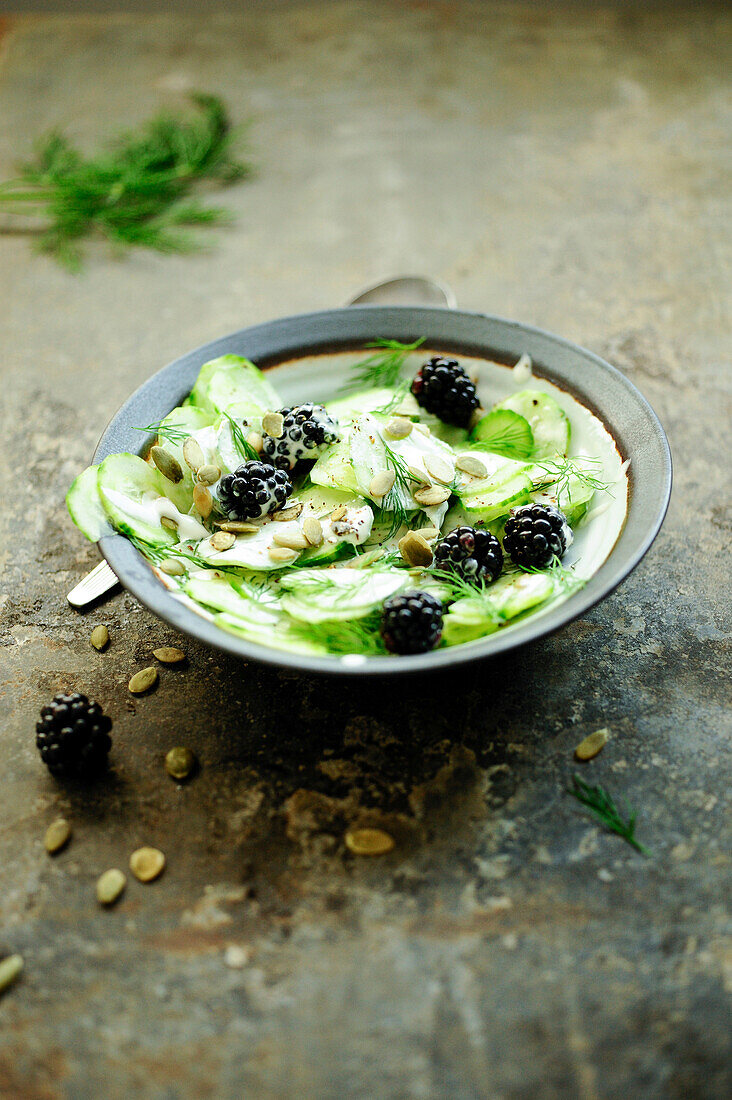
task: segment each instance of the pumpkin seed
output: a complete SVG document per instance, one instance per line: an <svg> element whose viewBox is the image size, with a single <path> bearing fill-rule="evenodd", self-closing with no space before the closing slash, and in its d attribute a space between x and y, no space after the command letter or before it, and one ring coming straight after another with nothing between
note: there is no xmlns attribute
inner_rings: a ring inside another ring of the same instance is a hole
<svg viewBox="0 0 732 1100"><path fill-rule="evenodd" d="M197 475L198 482L204 485L211 485L218 481L221 475L221 471L217 465L209 464L199 468Z"/></svg>
<svg viewBox="0 0 732 1100"><path fill-rule="evenodd" d="M176 647L166 647L157 648L153 650L153 654L162 664L177 664L185 661L185 652Z"/></svg>
<svg viewBox="0 0 732 1100"><path fill-rule="evenodd" d="M414 498L417 503L427 506L439 505L449 499L451 492L449 488L437 486L431 486L429 487L421 488L414 492Z"/></svg>
<svg viewBox="0 0 732 1100"><path fill-rule="evenodd" d="M126 887L127 879L123 872L116 868L112 868L103 873L98 879L96 885L96 896L100 904L107 906L112 905L120 896Z"/></svg>
<svg viewBox="0 0 732 1100"><path fill-rule="evenodd" d="M247 534L256 533L259 529L255 524L244 521L228 521L216 523L220 530L236 534Z"/></svg>
<svg viewBox="0 0 732 1100"><path fill-rule="evenodd" d="M185 565L178 559L165 559L159 564L158 568L163 572L168 575L174 576L179 575L183 575L186 571Z"/></svg>
<svg viewBox="0 0 732 1100"><path fill-rule="evenodd" d="M143 694L152 688L158 682L158 671L154 666L150 666L135 673L130 680L128 686L129 691L134 694Z"/></svg>
<svg viewBox="0 0 732 1100"><path fill-rule="evenodd" d="M9 988L18 977L22 971L24 963L21 955L15 954L6 957L0 961L0 993Z"/></svg>
<svg viewBox="0 0 732 1100"><path fill-rule="evenodd" d="M106 647L110 639L108 628L104 625L98 625L93 630L90 637L90 643L96 650L101 651Z"/></svg>
<svg viewBox="0 0 732 1100"><path fill-rule="evenodd" d="M303 533L308 543L312 546L319 546L323 541L323 532L322 525L319 520L313 517L309 517L304 520L302 527Z"/></svg>
<svg viewBox="0 0 732 1100"><path fill-rule="evenodd" d="M414 424L414 429L419 433L425 436L428 436L432 434L430 429L427 425L418 422Z"/></svg>
<svg viewBox="0 0 732 1100"><path fill-rule="evenodd" d="M248 435L246 440L250 447L258 453L262 451L263 445L263 437L259 432L253 431Z"/></svg>
<svg viewBox="0 0 732 1100"><path fill-rule="evenodd" d="M418 532L408 532L398 543L399 550L404 561L411 566L429 566L433 559L433 552L424 536Z"/></svg>
<svg viewBox="0 0 732 1100"><path fill-rule="evenodd" d="M297 503L279 511L272 516L272 519L277 522L285 522L296 519L300 516L303 510L304 506L302 502Z"/></svg>
<svg viewBox="0 0 732 1100"><path fill-rule="evenodd" d="M264 416L262 422L263 432L273 438L279 438L283 435L284 427L284 418L282 414L277 412L267 412Z"/></svg>
<svg viewBox="0 0 732 1100"><path fill-rule="evenodd" d="M487 467L482 459L475 455L460 455L456 460L456 467L472 476L483 477L487 476Z"/></svg>
<svg viewBox="0 0 732 1100"><path fill-rule="evenodd" d="M440 532L435 526L426 526L421 528L420 528L418 533L425 539L429 541L439 536Z"/></svg>
<svg viewBox="0 0 732 1100"><path fill-rule="evenodd" d="M144 883L151 882L161 874L165 866L166 861L163 852L155 848L149 847L142 847L131 854L129 862L130 870L138 880Z"/></svg>
<svg viewBox="0 0 732 1100"><path fill-rule="evenodd" d="M72 832L70 824L63 818L60 817L49 825L44 836L44 847L49 854L55 854L63 849L71 838Z"/></svg>
<svg viewBox="0 0 732 1100"><path fill-rule="evenodd" d="M218 551L225 551L233 547L236 541L236 537L234 533L226 531L220 530L211 537L210 542L211 547Z"/></svg>
<svg viewBox="0 0 732 1100"><path fill-rule="evenodd" d="M335 522L341 519L346 516L347 512L347 506L343 504L336 506L336 508L331 512L330 516L331 522Z"/></svg>
<svg viewBox="0 0 732 1100"><path fill-rule="evenodd" d="M601 728L591 733L580 742L575 749L575 757L581 761L587 761L592 759L599 754L608 740L610 732L609 728Z"/></svg>
<svg viewBox="0 0 732 1100"><path fill-rule="evenodd" d="M198 441L193 437L188 437L184 442L182 450L184 459L189 468L195 472L204 464L205 460L204 453Z"/></svg>
<svg viewBox="0 0 732 1100"><path fill-rule="evenodd" d="M210 515L213 507L213 498L208 488L198 481L193 488L193 502L201 517L205 519Z"/></svg>
<svg viewBox="0 0 732 1100"><path fill-rule="evenodd" d="M163 516L160 521L161 525L166 529L177 533L178 526L175 520L168 518L170 517Z"/></svg>
<svg viewBox="0 0 732 1100"><path fill-rule="evenodd" d="M359 828L347 830L344 837L345 844L353 854L363 856L376 856L385 854L391 851L395 845L393 837L383 830L376 828Z"/></svg>
<svg viewBox="0 0 732 1100"><path fill-rule="evenodd" d="M197 762L194 753L188 748L182 746L178 746L169 750L165 758L165 766L166 770L171 777L177 780L183 780L188 778L195 768Z"/></svg>
<svg viewBox="0 0 732 1100"><path fill-rule="evenodd" d="M291 550L302 550L307 548L309 544L307 539L303 533L299 531L291 532L283 532L274 534L273 541L276 546L287 548Z"/></svg>
<svg viewBox="0 0 732 1100"><path fill-rule="evenodd" d="M369 486L369 495L374 498L383 498L393 488L395 481L395 475L392 470L378 472L372 479Z"/></svg>
<svg viewBox="0 0 732 1100"><path fill-rule="evenodd" d="M150 455L156 467L163 475L167 479L174 483L180 482L183 478L183 472L179 462L162 447L156 445L151 448Z"/></svg>
<svg viewBox="0 0 732 1100"><path fill-rule="evenodd" d="M411 420L401 417L392 417L387 423L385 427L385 432L394 439L404 439L412 432L413 425Z"/></svg>
<svg viewBox="0 0 732 1100"><path fill-rule="evenodd" d="M450 484L453 479L453 465L440 455L428 455L425 460L425 466L427 471L433 479L446 484Z"/></svg>
<svg viewBox="0 0 732 1100"><path fill-rule="evenodd" d="M429 479L426 473L425 469L414 466L408 466L407 468L411 481L419 486L423 486L426 487L429 483Z"/></svg>
<svg viewBox="0 0 732 1100"><path fill-rule="evenodd" d="M298 557L298 553L291 549L283 547L271 547L268 552L270 559L276 562L282 562L289 563L294 561Z"/></svg>

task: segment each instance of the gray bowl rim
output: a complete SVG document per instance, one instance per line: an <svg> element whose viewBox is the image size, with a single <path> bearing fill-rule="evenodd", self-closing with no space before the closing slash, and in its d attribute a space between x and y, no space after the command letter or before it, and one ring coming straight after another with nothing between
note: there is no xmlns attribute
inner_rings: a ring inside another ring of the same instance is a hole
<svg viewBox="0 0 732 1100"><path fill-rule="evenodd" d="M481 640L413 656L371 658L354 666L337 657L312 656L266 647L224 631L179 602L157 578L132 544L119 533L102 537L97 546L124 587L157 616L184 633L232 655L278 667L319 674L380 676L429 671L492 657L547 636L582 615L611 593L641 561L659 532L668 507L672 481L672 463L668 440L657 416L643 395L618 369L590 351L542 329L487 314L432 307L362 305L289 316L248 327L212 341L184 354L147 379L125 402L104 430L93 457L94 464L117 451L141 452L150 442L134 428L160 420L188 394L202 363L227 353L244 355L266 370L305 356L360 349L367 341L386 336L408 342L425 336L425 348L481 357L511 365L524 351L531 355L535 372L569 392L599 415L613 436L623 457L631 459L629 505L625 523L612 551L586 586L540 617L527 619Z"/></svg>

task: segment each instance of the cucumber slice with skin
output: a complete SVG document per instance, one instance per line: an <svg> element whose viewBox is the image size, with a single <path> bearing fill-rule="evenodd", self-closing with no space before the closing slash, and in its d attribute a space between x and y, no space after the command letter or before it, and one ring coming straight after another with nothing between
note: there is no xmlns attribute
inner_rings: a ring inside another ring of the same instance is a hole
<svg viewBox="0 0 732 1100"><path fill-rule="evenodd" d="M365 571L347 567L330 570L303 570L283 576L281 582L283 593L281 599L283 609L294 618L310 623L348 620L362 618L380 606L387 597L410 583L411 579L407 571L393 570L377 570Z"/></svg>
<svg viewBox="0 0 732 1100"><path fill-rule="evenodd" d="M456 473L455 493L462 499L476 496L494 490L510 481L519 475L528 471L526 463L521 462L491 453L483 449L482 445L478 445L458 455L458 461L461 455L478 456L486 472L484 477L471 476L458 469Z"/></svg>
<svg viewBox="0 0 732 1100"><path fill-rule="evenodd" d="M529 477L524 473L519 473L503 484L470 497L463 497L461 504L473 523L477 518L487 523L499 517L507 515L512 508L527 502L530 498L533 486Z"/></svg>
<svg viewBox="0 0 732 1100"><path fill-rule="evenodd" d="M554 586L551 578L543 574L507 574L499 578L487 591L487 599L467 597L454 602L449 608L444 620L443 631L443 643L449 646L477 639L498 630L502 624L545 601L554 593Z"/></svg>
<svg viewBox="0 0 732 1100"><path fill-rule="evenodd" d="M197 576L189 579L183 587L184 592L197 602L217 611L230 613L250 624L262 627L268 627L277 623L281 617L278 606L279 602L277 595L271 590L257 590L257 598L248 594L249 590L242 586L237 589L237 579L226 576L211 577Z"/></svg>
<svg viewBox="0 0 732 1100"><path fill-rule="evenodd" d="M329 447L318 459L310 471L310 480L316 485L353 493L358 492L358 483L351 463L348 439L344 437L342 441Z"/></svg>
<svg viewBox="0 0 732 1100"><path fill-rule="evenodd" d="M526 418L513 410L505 408L494 408L479 421L471 433L471 440L482 444L487 450L513 459L522 460L530 458L534 449L534 437L530 424Z"/></svg>
<svg viewBox="0 0 732 1100"><path fill-rule="evenodd" d="M524 417L529 423L534 439L534 447L532 455L534 459L554 457L558 454L564 455L568 454L571 432L569 420L557 401L552 397L538 390L523 390L494 406L494 410L508 409Z"/></svg>
<svg viewBox="0 0 732 1100"><path fill-rule="evenodd" d="M177 537L160 524L161 513L158 498L164 498L170 503L165 487L170 484L156 468L136 455L123 453L110 455L99 467L97 476L98 492L105 512L114 527L122 533L155 545L169 545L177 542Z"/></svg>
<svg viewBox="0 0 732 1100"><path fill-rule="evenodd" d="M113 528L105 511L98 491L98 474L99 466L89 466L73 482L66 496L67 509L73 521L86 538L93 542L112 532Z"/></svg>
<svg viewBox="0 0 732 1100"><path fill-rule="evenodd" d="M219 414L234 404L250 406L261 412L279 409L283 404L276 391L262 371L247 359L234 355L224 355L203 365L190 395L191 404Z"/></svg>

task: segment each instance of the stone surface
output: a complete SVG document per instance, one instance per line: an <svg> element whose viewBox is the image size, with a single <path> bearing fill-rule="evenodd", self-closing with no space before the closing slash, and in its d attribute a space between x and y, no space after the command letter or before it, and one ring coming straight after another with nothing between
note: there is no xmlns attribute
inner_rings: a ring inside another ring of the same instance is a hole
<svg viewBox="0 0 732 1100"><path fill-rule="evenodd" d="M0 515L2 587L2 820L0 824L0 955L23 954L25 975L0 1001L0 1094L4 1097L264 1097L719 1098L729 1096L729 851L728 658L730 517L720 470L729 332L728 17L721 7L337 3L301 0L221 15L4 18L0 43L0 174L6 179L39 132L58 125L89 145L197 87L223 93L238 117L250 116L259 176L224 195L236 223L210 235L211 250L182 258L141 254L119 261L95 244L85 274L72 278L17 235L2 236L0 274L3 392L2 469L24 460ZM97 612L75 613L64 595L98 559L66 518L62 497L112 412L149 373L187 349L252 321L338 304L363 283L402 270L433 272L453 284L461 306L534 322L583 343L623 368L653 403L670 434L677 480L667 524L643 565L602 605L555 636L493 663L388 689L307 679L240 663L174 635L122 592L103 607L115 644L102 656L88 646ZM87 691L115 718L111 774L91 791L57 784L40 765L32 738L37 709L61 686ZM638 837L654 851L649 861L596 827L563 792L575 768L638 809ZM109 913L94 902L95 879L145 842L168 853L167 873L152 889L134 881ZM126 690L130 676L162 645L182 645L188 665L162 668L157 692L137 699ZM344 849L346 829L380 827L396 841L388 856L359 861ZM172 785L162 766L166 750L181 739L197 754L201 770L186 786ZM74 845L50 861L42 850L45 828L59 813L74 823ZM579 766L572 751L585 734L606 725L612 737L597 760Z"/></svg>

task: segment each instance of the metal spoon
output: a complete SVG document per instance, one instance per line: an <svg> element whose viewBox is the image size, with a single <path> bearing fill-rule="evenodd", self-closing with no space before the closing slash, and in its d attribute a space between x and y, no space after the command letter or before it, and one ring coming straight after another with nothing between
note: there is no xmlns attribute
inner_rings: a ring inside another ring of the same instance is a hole
<svg viewBox="0 0 732 1100"><path fill-rule="evenodd" d="M445 308L456 308L456 298L451 288L441 281L421 276L406 275L391 278L363 288L347 302L345 306L360 305L420 305ZM84 608L118 585L118 579L106 561L102 561L68 593L67 600L75 608Z"/></svg>

